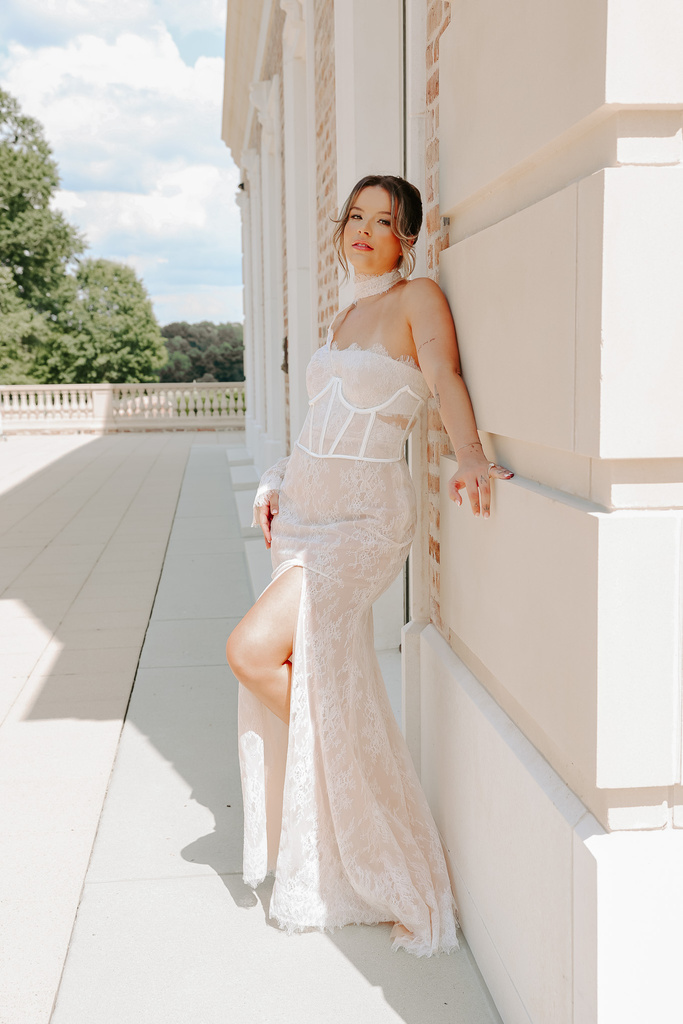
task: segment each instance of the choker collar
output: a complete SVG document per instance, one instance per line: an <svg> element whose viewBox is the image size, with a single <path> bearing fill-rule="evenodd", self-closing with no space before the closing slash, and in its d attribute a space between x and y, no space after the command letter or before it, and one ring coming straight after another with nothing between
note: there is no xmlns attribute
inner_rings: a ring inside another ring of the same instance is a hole
<svg viewBox="0 0 683 1024"><path fill-rule="evenodd" d="M398 269L394 269L382 275L368 275L356 272L354 276L354 281L355 293L354 298L356 302L361 299L374 295L382 294L392 288L398 281L402 280L403 276Z"/></svg>

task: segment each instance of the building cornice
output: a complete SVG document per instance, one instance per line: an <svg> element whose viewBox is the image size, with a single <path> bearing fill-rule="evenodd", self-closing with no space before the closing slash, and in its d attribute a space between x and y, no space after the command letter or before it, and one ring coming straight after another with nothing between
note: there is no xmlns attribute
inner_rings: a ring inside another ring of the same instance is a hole
<svg viewBox="0 0 683 1024"><path fill-rule="evenodd" d="M280 0L280 7L286 15L283 31L283 63L298 59L305 60L306 39L303 6L300 0Z"/></svg>
<svg viewBox="0 0 683 1024"><path fill-rule="evenodd" d="M276 8L274 0L228 0L227 13L222 127L222 139L230 149L236 164L241 165L242 151L249 146L254 110L250 101L248 83L260 81L273 12Z"/></svg>

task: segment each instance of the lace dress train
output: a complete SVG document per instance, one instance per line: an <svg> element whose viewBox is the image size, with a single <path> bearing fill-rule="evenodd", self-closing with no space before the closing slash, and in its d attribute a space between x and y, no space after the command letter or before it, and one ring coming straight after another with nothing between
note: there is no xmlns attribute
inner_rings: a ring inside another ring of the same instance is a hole
<svg viewBox="0 0 683 1024"><path fill-rule="evenodd" d="M416 516L414 488L403 456L404 444L429 391L413 361L397 361L381 349L335 348L329 343L314 355L307 371L310 411L292 455L264 474L256 503L279 490L279 513L272 523L273 578L295 566L303 566L303 580L292 662L291 708L289 730L247 690L240 686L239 747L245 810L244 880L254 887L271 871L276 874L269 913L286 929L333 928L352 923L398 922L393 944L421 956L457 948L455 906L439 835L390 705L374 650L371 605L400 572L412 540Z"/></svg>

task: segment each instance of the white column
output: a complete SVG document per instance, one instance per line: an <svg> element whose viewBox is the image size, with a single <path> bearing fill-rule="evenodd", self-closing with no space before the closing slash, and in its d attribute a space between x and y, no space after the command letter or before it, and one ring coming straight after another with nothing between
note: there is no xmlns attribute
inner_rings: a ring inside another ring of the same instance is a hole
<svg viewBox="0 0 683 1024"><path fill-rule="evenodd" d="M314 0L302 0L302 12L305 28L305 57L306 79L305 86L306 102L299 112L299 117L305 116L308 130L306 151L301 154L301 167L305 159L307 164L308 192L308 248L310 255L310 262L308 278L311 297L308 324L311 353L318 347L318 201L316 188L317 174L317 125L316 104L315 23Z"/></svg>
<svg viewBox="0 0 683 1024"><path fill-rule="evenodd" d="M281 0L280 5L287 15L283 31L283 86L284 114L283 137L285 174L286 262L288 306L288 341L291 442L297 439L308 408L305 373L314 345L311 335L311 258L309 216L311 193L315 196L315 189L310 188L308 154L309 123L306 116L307 104L306 34L301 3L297 0Z"/></svg>
<svg viewBox="0 0 683 1024"><path fill-rule="evenodd" d="M252 267L251 204L243 171L244 190L238 191L237 202L241 212L242 236L242 271L244 295L243 303L244 309L244 320L243 335L246 408L245 431L247 446L251 451L250 437L254 420L255 396L254 348L253 331L253 292Z"/></svg>
<svg viewBox="0 0 683 1024"><path fill-rule="evenodd" d="M246 434L247 446L256 462L260 464L260 439L265 430L265 398L264 389L265 371L262 250L262 211L260 159L255 149L244 151L243 164L246 172L250 211L249 224L250 288L249 305L245 307L245 320L247 309L250 315L251 376L253 380L252 403L251 412L247 409Z"/></svg>
<svg viewBox="0 0 683 1024"><path fill-rule="evenodd" d="M279 113L279 78L275 75L272 80L251 85L250 96L262 127L261 166L261 189L263 220L262 229L263 248L262 253L264 290L263 294L264 334L264 433L260 438L259 449L255 456L260 469L267 468L285 454L284 379L282 369L284 328L282 287L283 269L281 151Z"/></svg>
<svg viewBox="0 0 683 1024"><path fill-rule="evenodd" d="M409 463L417 497L417 521L415 537L409 558L408 622L402 633L403 703L402 721L404 734L418 771L421 761L421 722L420 635L430 618L429 596L427 423L424 414L409 441ZM426 156L425 149L426 127L426 27L427 21L426 0L405 0L405 132L406 149L405 158L406 176L418 189L425 203ZM414 276L426 276L426 225L423 225L416 247L416 264Z"/></svg>
<svg viewBox="0 0 683 1024"><path fill-rule="evenodd" d="M367 174L376 173L403 175L403 87L402 0L335 0L335 50L337 177L338 199L341 205L357 180ZM343 286L340 278L340 306L352 301L352 291L348 283Z"/></svg>
<svg viewBox="0 0 683 1024"><path fill-rule="evenodd" d="M405 26L405 139L406 143L405 164L407 179L419 189L424 204L425 198L426 160L426 95L427 73L425 57L427 42L426 26L427 22L426 0L405 0L406 21ZM426 228L424 224L416 246L416 264L414 276L426 276Z"/></svg>
<svg viewBox="0 0 683 1024"><path fill-rule="evenodd" d="M342 203L357 180L370 173L403 175L403 91L402 0L335 0L335 88L338 204ZM399 646L404 617L404 598L402 582L397 582L386 591L374 606L375 640L378 647L385 649ZM344 283L340 269L340 307L353 299L351 282Z"/></svg>
<svg viewBox="0 0 683 1024"><path fill-rule="evenodd" d="M403 103L402 0L335 0L336 125L338 190L340 200L346 196L357 179L368 173L402 174L403 164Z"/></svg>

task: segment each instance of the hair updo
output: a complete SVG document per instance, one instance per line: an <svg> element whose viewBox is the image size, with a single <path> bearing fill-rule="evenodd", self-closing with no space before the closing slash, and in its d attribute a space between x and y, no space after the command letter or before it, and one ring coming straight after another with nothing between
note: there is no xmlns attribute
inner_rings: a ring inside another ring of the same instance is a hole
<svg viewBox="0 0 683 1024"><path fill-rule="evenodd" d="M391 201L391 229L400 242L401 250L396 266L407 279L415 267L415 256L414 247L422 222L422 204L419 190L405 179L396 176L375 174L366 176L359 180L351 191L342 208L333 235L333 244L339 261L348 278L349 266L344 252L343 239L344 230L360 193L367 187L381 187L389 194Z"/></svg>

